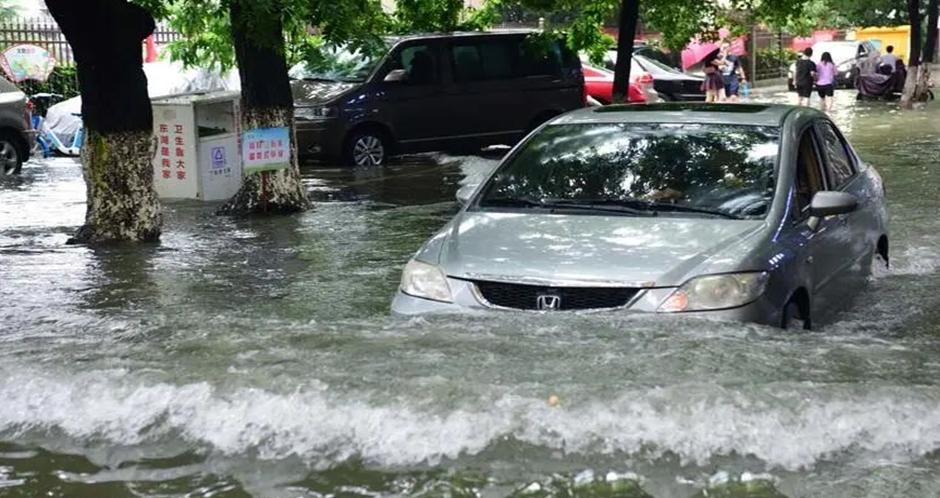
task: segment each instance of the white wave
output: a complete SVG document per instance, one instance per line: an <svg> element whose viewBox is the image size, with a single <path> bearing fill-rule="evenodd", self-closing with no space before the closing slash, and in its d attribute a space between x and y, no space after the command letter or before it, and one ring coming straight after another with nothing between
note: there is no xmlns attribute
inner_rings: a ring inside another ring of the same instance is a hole
<svg viewBox="0 0 940 498"><path fill-rule="evenodd" d="M811 467L818 462L845 454L877 455L879 460L913 460L940 448L940 392L935 388L891 387L852 390L844 386L789 385L777 388L785 394L745 393L709 385L687 385L656 389L623 391L609 400L562 401L561 406L552 407L543 399L504 395L485 405L476 399L462 408L426 408L433 405L416 393L398 396L395 402L379 405L333 392L325 386L315 386L287 394L246 387L228 392L203 382L177 386L165 383L146 384L123 372L92 372L60 378L22 373L3 376L0 385L0 439L16 439L26 434L61 433L83 441L131 445L182 437L190 443L205 444L224 454L254 454L268 460L295 455L322 465L358 458L380 465L434 464L443 459L478 453L507 436L538 446L578 453L624 453L655 458L669 451L687 463L705 464L718 455L753 455L773 467L792 469Z"/></svg>
<svg viewBox="0 0 940 498"><path fill-rule="evenodd" d="M940 245L930 245L928 246L914 246L905 248L897 257L892 256L891 267L886 270L882 270L875 274L876 277L891 275L927 275L935 273L940 265Z"/></svg>

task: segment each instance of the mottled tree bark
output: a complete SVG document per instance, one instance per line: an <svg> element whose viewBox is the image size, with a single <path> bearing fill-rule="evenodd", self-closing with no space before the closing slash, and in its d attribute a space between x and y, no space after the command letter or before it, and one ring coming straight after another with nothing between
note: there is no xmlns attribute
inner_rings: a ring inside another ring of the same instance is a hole
<svg viewBox="0 0 940 498"><path fill-rule="evenodd" d="M927 83L929 76L928 66L922 63L922 17L920 11L920 0L907 0L908 12L911 30L908 72L901 99L901 107L907 109L912 108L914 102L926 100L927 92Z"/></svg>
<svg viewBox="0 0 940 498"><path fill-rule="evenodd" d="M621 0L621 6L619 20L617 55L613 93L613 103L625 103L627 99L636 30L639 16L639 0Z"/></svg>
<svg viewBox="0 0 940 498"><path fill-rule="evenodd" d="M289 127L291 138L290 168L283 170L253 174L246 177L241 190L220 209L220 213L238 215L261 213L285 214L301 211L309 207L309 202L300 176L293 118L293 103L284 44L282 20L277 16L272 16L249 0L231 0L230 7L234 48L240 73L242 98L241 107L243 129Z"/></svg>
<svg viewBox="0 0 940 498"><path fill-rule="evenodd" d="M154 31L155 21L147 11L124 0L47 0L46 4L71 46L76 61L82 101L82 116L86 133L86 142L81 154L87 193L86 222L69 243L96 243L118 241L151 241L159 238L162 219L159 202L153 187L153 168L152 112L147 89L147 81L142 66L142 40Z"/></svg>

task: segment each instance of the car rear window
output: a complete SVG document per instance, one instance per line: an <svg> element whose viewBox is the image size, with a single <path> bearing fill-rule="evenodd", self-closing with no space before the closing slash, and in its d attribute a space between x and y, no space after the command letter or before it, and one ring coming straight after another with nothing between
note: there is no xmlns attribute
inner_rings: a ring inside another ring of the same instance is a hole
<svg viewBox="0 0 940 498"><path fill-rule="evenodd" d="M779 127L691 124L600 124L556 125L547 127L523 145L522 149L501 166L485 187L478 204L480 208L529 205L536 208L543 200L605 204L631 202L638 206L659 204L668 216L693 216L688 210L680 213L677 207L710 210L736 217L763 218L769 210L776 187Z"/></svg>

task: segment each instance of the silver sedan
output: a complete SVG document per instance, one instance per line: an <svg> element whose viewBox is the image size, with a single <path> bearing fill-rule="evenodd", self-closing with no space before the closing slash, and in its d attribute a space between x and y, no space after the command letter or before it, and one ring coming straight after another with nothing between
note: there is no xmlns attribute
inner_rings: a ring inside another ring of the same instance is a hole
<svg viewBox="0 0 940 498"><path fill-rule="evenodd" d="M643 106L617 106L580 110L557 118L537 130L511 151L485 182L459 192L463 207L454 219L429 240L407 264L391 310L400 315L477 310L516 310L547 313L584 310L680 314L755 322L789 328L810 328L846 305L867 280L874 263L887 264L889 248L884 186L875 168L865 163L826 115L806 107L753 105L664 104Z"/></svg>

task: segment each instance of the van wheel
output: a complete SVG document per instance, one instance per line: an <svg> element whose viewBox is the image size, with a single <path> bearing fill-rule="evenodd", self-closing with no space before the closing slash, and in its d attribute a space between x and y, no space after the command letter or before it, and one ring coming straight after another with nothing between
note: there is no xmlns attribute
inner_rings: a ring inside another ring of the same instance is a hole
<svg viewBox="0 0 940 498"><path fill-rule="evenodd" d="M0 174L7 175L12 175L19 174L21 170L24 158L22 154L15 138L8 132L0 132Z"/></svg>
<svg viewBox="0 0 940 498"><path fill-rule="evenodd" d="M810 320L802 317L799 303L795 297L789 301L782 312L781 329L794 331L803 330L810 330Z"/></svg>
<svg viewBox="0 0 940 498"><path fill-rule="evenodd" d="M346 142L344 152L344 161L349 165L361 167L376 167L384 165L387 159L389 149L386 137L380 131L369 129L357 131L350 136Z"/></svg>

